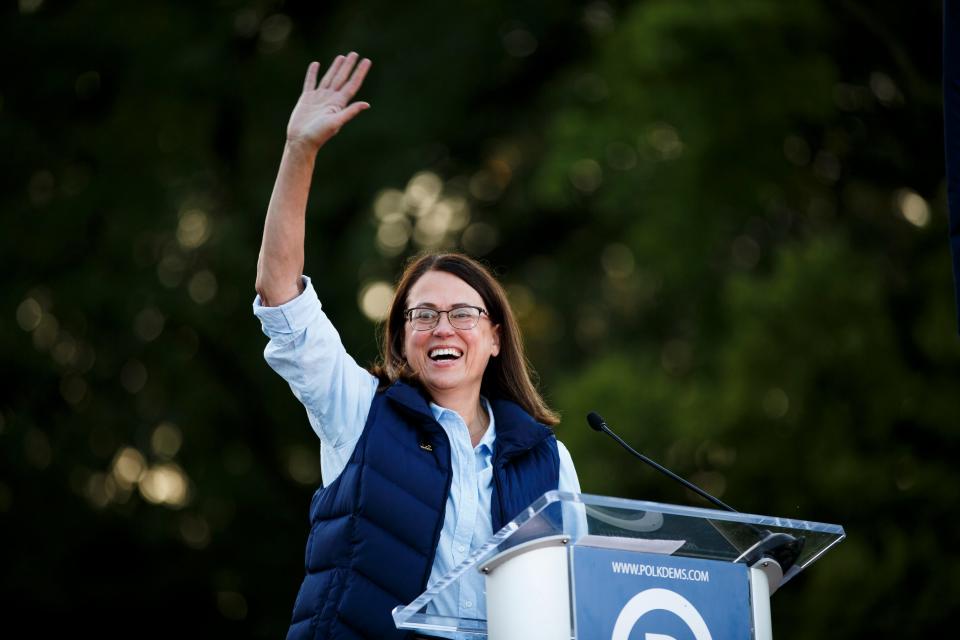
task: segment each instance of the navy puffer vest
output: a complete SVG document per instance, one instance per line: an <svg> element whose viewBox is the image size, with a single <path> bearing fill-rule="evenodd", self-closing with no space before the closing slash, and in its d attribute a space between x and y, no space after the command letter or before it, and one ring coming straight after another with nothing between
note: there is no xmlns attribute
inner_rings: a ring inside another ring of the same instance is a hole
<svg viewBox="0 0 960 640"><path fill-rule="evenodd" d="M449 441L441 426L435 421L427 400L416 388L399 381L374 397L364 430L344 471L333 483L315 492L311 505L311 530L306 549L306 575L296 600L287 640L398 639L410 637L394 627L391 612L396 605L409 603L426 588L440 534L451 481ZM494 533L539 496L558 487L559 461L556 439L550 429L538 423L516 404L505 400L490 400L497 430L493 456L492 524Z"/></svg>

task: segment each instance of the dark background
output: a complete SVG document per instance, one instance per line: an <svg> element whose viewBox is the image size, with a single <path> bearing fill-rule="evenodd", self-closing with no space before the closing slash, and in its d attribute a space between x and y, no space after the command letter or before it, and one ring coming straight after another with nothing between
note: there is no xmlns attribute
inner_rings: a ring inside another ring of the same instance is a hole
<svg viewBox="0 0 960 640"><path fill-rule="evenodd" d="M6 382L0 397L0 594L4 627L27 621L40 631L92 631L101 637L281 637L301 578L309 499L319 480L318 442L295 398L261 358L265 340L250 310L260 234L289 116L309 61L355 50L375 62L359 97L373 105L320 151L309 209L306 268L349 350L362 364L375 359L378 302L407 257L425 247L456 246L484 259L507 285L546 398L564 417L557 434L571 449L585 493L704 505L586 429L584 415L595 408L633 444L743 511L842 524L849 538L772 599L777 638L927 636L952 623L960 598L955 513L960 495L958 408L960 361L947 248L940 81L941 3L759 0L365 2L249 1L84 2L20 0L0 9L0 178L4 232L0 236L0 350Z"/></svg>

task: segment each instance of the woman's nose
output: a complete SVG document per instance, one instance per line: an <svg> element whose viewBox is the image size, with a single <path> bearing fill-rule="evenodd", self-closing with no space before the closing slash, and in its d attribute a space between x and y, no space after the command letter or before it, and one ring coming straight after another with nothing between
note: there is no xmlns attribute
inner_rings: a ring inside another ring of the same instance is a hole
<svg viewBox="0 0 960 640"><path fill-rule="evenodd" d="M447 314L441 314L437 324L432 331L436 335L450 335L456 331L449 322Z"/></svg>

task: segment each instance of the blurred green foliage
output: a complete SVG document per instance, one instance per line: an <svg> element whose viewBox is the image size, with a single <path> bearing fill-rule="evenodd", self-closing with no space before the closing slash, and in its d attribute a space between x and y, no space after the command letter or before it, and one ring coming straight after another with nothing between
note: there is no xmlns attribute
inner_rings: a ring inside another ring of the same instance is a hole
<svg viewBox="0 0 960 640"><path fill-rule="evenodd" d="M318 444L298 403L262 360L263 337L250 310L260 233L289 115L308 61L355 49L375 62L360 97L373 105L320 152L311 199L306 268L349 350L362 364L376 358L373 283L393 281L407 256L427 246L457 246L485 259L508 286L545 394L564 417L558 435L571 448L585 492L702 505L584 428L584 415L595 408L631 443L744 511L843 524L849 538L772 600L778 638L922 636L939 632L960 604L952 511L959 499L957 402L960 367L946 242L939 73L940 4L816 0L692 0L415 3L221 0L215 3L21 0L2 9L0 75L2 195L0 352L8 378L0 403L0 575L6 622L22 618L49 630L94 630L98 635L275 637L284 631L300 579L309 499L319 480Z"/></svg>

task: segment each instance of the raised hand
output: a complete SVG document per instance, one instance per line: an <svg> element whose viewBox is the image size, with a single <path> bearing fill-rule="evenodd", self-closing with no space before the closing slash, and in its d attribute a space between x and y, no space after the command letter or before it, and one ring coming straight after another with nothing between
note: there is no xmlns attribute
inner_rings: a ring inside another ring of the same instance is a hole
<svg viewBox="0 0 960 640"><path fill-rule="evenodd" d="M317 79L319 63L314 61L308 66L302 92L288 122L287 139L289 143L303 146L312 151L319 149L332 137L338 133L341 127L370 106L367 102L350 102L359 89L372 63L366 57L357 64L358 53L352 52L345 56L338 54L318 84Z"/></svg>

